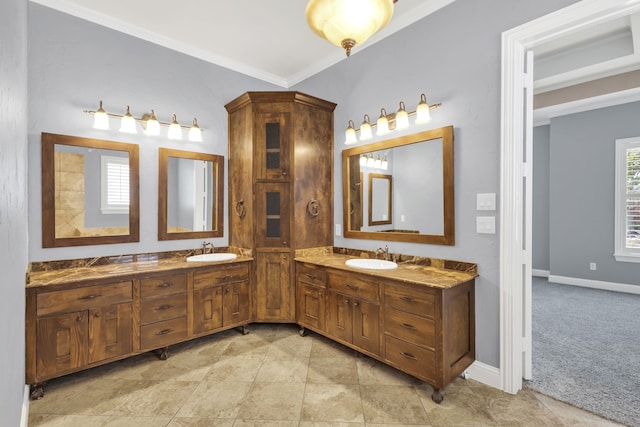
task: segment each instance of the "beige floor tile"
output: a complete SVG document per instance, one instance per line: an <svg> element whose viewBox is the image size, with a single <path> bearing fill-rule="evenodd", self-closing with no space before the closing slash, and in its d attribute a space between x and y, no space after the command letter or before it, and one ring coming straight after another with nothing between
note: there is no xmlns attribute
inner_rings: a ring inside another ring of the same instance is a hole
<svg viewBox="0 0 640 427"><path fill-rule="evenodd" d="M363 427L366 425L363 423L338 422L324 422L304 421L299 422L299 427ZM398 425L393 426L398 427Z"/></svg>
<svg viewBox="0 0 640 427"><path fill-rule="evenodd" d="M539 426L562 425L562 421L548 409L536 398L532 392L526 390L522 390L516 395L503 398L494 399L490 399L487 404L489 414L501 425L524 426Z"/></svg>
<svg viewBox="0 0 640 427"><path fill-rule="evenodd" d="M247 397L238 414L238 418L246 420L286 420L290 421L299 420L305 383L254 383Z"/></svg>
<svg viewBox="0 0 640 427"><path fill-rule="evenodd" d="M309 359L296 357L284 356L267 355L255 378L255 382L286 382L305 383L306 381L309 364Z"/></svg>
<svg viewBox="0 0 640 427"><path fill-rule="evenodd" d="M192 417L232 419L236 417L241 406L245 400L251 387L251 382L225 382L203 381L188 398L175 417Z"/></svg>
<svg viewBox="0 0 640 427"><path fill-rule="evenodd" d="M109 418L103 427L154 427L167 426L170 422L172 417L143 417L135 416L131 417L123 416L114 416Z"/></svg>
<svg viewBox="0 0 640 427"><path fill-rule="evenodd" d="M236 339L231 341L227 347L222 353L221 356L244 356L255 355L264 356L268 351L274 336L267 334L263 334L251 333L242 337L244 339Z"/></svg>
<svg viewBox="0 0 640 427"><path fill-rule="evenodd" d="M358 376L355 359L350 357L330 358L322 358L316 357L310 359L307 377L307 383L350 384L358 384Z"/></svg>
<svg viewBox="0 0 640 427"><path fill-rule="evenodd" d="M266 356L262 355L251 354L246 356L221 356L216 363L211 366L206 376L204 377L204 381L227 381L231 382L240 381L240 382L253 381L261 367Z"/></svg>
<svg viewBox="0 0 640 427"><path fill-rule="evenodd" d="M353 350L343 345L339 344L319 335L310 333L309 338L313 338L313 339L310 355L311 359L317 357L324 358L352 357L356 356L356 352Z"/></svg>
<svg viewBox="0 0 640 427"><path fill-rule="evenodd" d="M579 409L566 403L558 401L550 397L536 393L534 395L541 403L555 415L562 420L563 424L567 426L594 427L600 427L621 426L623 425L602 418L588 412Z"/></svg>
<svg viewBox="0 0 640 427"><path fill-rule="evenodd" d="M359 387L358 385L338 384L308 384L305 390L301 418L302 421L325 422L348 422L363 423L364 419Z"/></svg>
<svg viewBox="0 0 640 427"><path fill-rule="evenodd" d="M279 335L272 341L267 353L270 356L293 357L302 357L309 358L310 356L313 340L309 339L306 337L301 337L295 332L287 336L283 336Z"/></svg>
<svg viewBox="0 0 640 427"><path fill-rule="evenodd" d="M226 419L204 418L182 417L175 417L166 427L232 427L234 424L234 419Z"/></svg>
<svg viewBox="0 0 640 427"><path fill-rule="evenodd" d="M390 423L421 424L429 424L430 420L414 387L406 385L360 385L360 390L364 415L366 423Z"/></svg>
<svg viewBox="0 0 640 427"><path fill-rule="evenodd" d="M356 358L356 364L358 375L359 384L378 385L421 385L421 381L389 366L368 357Z"/></svg>
<svg viewBox="0 0 640 427"><path fill-rule="evenodd" d="M109 417L105 416L68 415L32 414L29 414L28 425L31 427L100 427L104 426Z"/></svg>
<svg viewBox="0 0 640 427"><path fill-rule="evenodd" d="M267 420L237 420L232 427L298 427L298 421L291 421L279 420L275 421Z"/></svg>
<svg viewBox="0 0 640 427"><path fill-rule="evenodd" d="M498 424L488 411L487 403L488 399L480 394L476 394L472 389L463 383L459 382L454 382L448 386L444 392L444 399L440 404L436 404L431 397L433 389L427 384L415 388L424 408L434 426L493 426Z"/></svg>
<svg viewBox="0 0 640 427"><path fill-rule="evenodd" d="M132 381L133 384L137 383L137 387L119 395L114 399L115 407L103 413L114 415L143 416L174 416L182 406L190 397L198 385L198 382L184 381Z"/></svg>

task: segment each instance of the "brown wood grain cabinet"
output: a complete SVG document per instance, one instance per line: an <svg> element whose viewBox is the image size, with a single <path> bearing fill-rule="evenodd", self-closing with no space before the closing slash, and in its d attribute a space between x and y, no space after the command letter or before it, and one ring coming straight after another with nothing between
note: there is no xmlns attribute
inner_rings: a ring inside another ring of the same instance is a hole
<svg viewBox="0 0 640 427"><path fill-rule="evenodd" d="M251 261L186 268L174 271L134 273L116 280L105 278L64 280L57 284L27 285L26 304L26 382L32 385L32 398L41 398L44 392L43 385L47 380L151 350L157 350L161 359L166 359L168 346L199 336L241 326L244 333L250 320L251 286L250 269Z"/></svg>
<svg viewBox="0 0 640 427"><path fill-rule="evenodd" d="M336 104L298 92L247 92L226 105L229 117L229 245L252 250L255 259L252 310L253 322L295 322L295 289L293 255L297 249L332 246L333 201L333 111Z"/></svg>
<svg viewBox="0 0 640 427"><path fill-rule="evenodd" d="M304 335L304 327L319 332L326 332L326 301L327 275L325 271L314 267L302 264L297 264L296 269L296 322L302 327L300 335Z"/></svg>

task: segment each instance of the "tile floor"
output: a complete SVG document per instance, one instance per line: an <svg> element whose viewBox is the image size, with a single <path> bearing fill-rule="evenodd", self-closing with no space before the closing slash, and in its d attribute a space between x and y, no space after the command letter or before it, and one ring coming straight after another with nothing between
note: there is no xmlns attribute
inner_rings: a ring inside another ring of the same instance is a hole
<svg viewBox="0 0 640 427"><path fill-rule="evenodd" d="M46 386L44 399L30 403L29 426L91 427L96 426L124 427L165 426L293 426L307 427L318 426L483 426L488 425L517 426L612 426L616 424L526 389L514 396L499 391L472 380L457 379L445 389L443 404L432 403L430 386L311 332L304 338L299 336L295 325L266 325L254 324L246 337L233 330L170 347L170 357L165 362L150 353L50 381Z"/></svg>

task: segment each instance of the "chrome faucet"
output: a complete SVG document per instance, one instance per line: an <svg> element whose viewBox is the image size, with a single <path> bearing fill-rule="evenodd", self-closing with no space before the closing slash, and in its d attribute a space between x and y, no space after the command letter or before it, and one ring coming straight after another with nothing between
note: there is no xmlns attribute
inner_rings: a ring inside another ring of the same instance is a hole
<svg viewBox="0 0 640 427"><path fill-rule="evenodd" d="M207 248L210 248L210 253L214 253L215 251L215 247L213 243L211 242L202 241L202 253L205 254L207 253Z"/></svg>
<svg viewBox="0 0 640 427"><path fill-rule="evenodd" d="M382 248L378 248L375 252L375 256L377 260L379 254L383 254L384 256L384 260L388 261L389 259L389 249L387 245L385 245L384 249Z"/></svg>

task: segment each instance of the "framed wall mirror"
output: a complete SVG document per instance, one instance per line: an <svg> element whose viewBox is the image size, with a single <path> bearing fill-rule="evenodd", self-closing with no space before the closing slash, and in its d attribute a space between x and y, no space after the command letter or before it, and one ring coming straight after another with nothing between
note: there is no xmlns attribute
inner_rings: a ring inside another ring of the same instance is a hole
<svg viewBox="0 0 640 427"><path fill-rule="evenodd" d="M44 248L135 242L139 241L139 147L133 144L46 133L42 133L42 236Z"/></svg>
<svg viewBox="0 0 640 427"><path fill-rule="evenodd" d="M343 150L342 155L343 181L343 215L345 227L344 237L352 238L448 245L455 244L454 204L453 126L448 126ZM368 213L368 222L363 216Z"/></svg>
<svg viewBox="0 0 640 427"><path fill-rule="evenodd" d="M224 160L223 156L164 148L159 148L159 197L158 240L165 240L223 237Z"/></svg>

